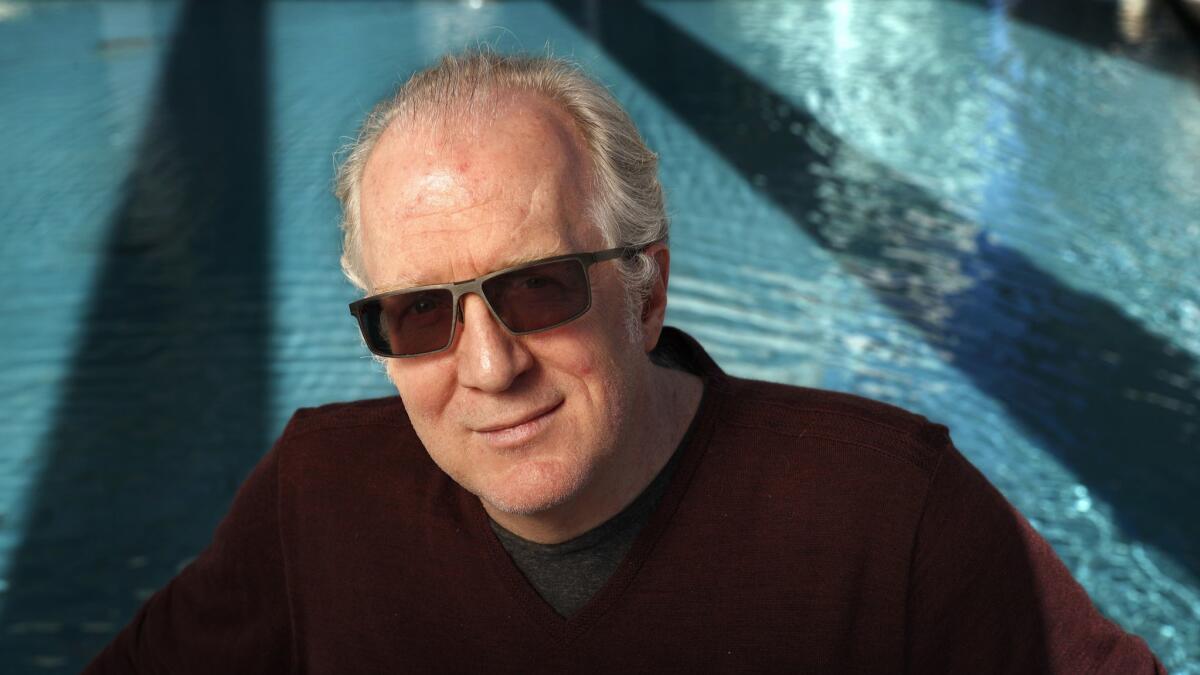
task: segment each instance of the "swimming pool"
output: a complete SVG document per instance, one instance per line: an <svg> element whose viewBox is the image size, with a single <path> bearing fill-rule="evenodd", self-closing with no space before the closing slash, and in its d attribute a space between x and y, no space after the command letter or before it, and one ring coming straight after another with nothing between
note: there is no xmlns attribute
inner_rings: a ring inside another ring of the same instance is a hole
<svg viewBox="0 0 1200 675"><path fill-rule="evenodd" d="M893 402L950 425L957 445L1044 534L1105 613L1147 640L1173 673L1200 670L1200 265L1200 69L1194 39L1167 8L1148 2L1006 4L950 0L778 2L712 0L609 5L592 2L430 3L0 3L0 203L6 225L0 250L0 430L0 662L20 672L76 671L208 538L239 483L297 406L389 394L389 386L362 347L344 305L355 296L338 271L337 207L329 193L333 155L372 104L408 73L445 51L477 43L573 56L613 88L659 154L675 233L669 321L691 332L734 374L850 391Z"/></svg>

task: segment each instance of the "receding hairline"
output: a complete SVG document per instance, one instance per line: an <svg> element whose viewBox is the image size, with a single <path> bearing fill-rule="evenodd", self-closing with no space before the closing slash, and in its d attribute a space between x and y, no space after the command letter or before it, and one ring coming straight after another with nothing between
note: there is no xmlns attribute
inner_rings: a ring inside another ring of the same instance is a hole
<svg viewBox="0 0 1200 675"><path fill-rule="evenodd" d="M592 177L594 160L588 138L578 121L564 103L542 92L502 85L486 92L488 103L486 108L481 110L478 98L470 110L449 113L429 109L433 105L415 106L403 115L398 115L387 124L371 147L363 163L360 178L364 178L381 145L390 137L393 142L404 140L404 135L414 136L413 142L431 142L438 148L460 140L464 134L469 138L477 138L495 124L504 112L523 108L536 111L544 129L550 131L564 141L563 148L569 148L572 159L578 162L585 173L581 178L587 180Z"/></svg>
<svg viewBox="0 0 1200 675"><path fill-rule="evenodd" d="M430 144L438 150L455 145L469 144L493 131L492 127L504 123L503 114L514 111L533 111L525 120L536 120L531 130L538 138L555 137L563 162L559 173L565 178L560 185L567 186L578 196L573 210L575 217L569 219L594 228L603 236L602 228L592 220L590 205L597 189L594 179L594 160L587 139L576 120L562 103L540 92L511 88L507 91L489 93L496 101L484 114L446 116L437 114L423 114L418 109L414 114L394 119L382 130L363 164L360 183L364 188L369 184L368 176L373 174L372 167L377 165L380 149L392 144L399 144L407 150L421 144ZM372 279L367 291L374 294L410 287L441 284L449 281L435 281L419 276L401 274L382 283ZM574 251L532 251L514 257L496 269L520 265L535 260ZM359 202L359 227L366 229L364 203Z"/></svg>

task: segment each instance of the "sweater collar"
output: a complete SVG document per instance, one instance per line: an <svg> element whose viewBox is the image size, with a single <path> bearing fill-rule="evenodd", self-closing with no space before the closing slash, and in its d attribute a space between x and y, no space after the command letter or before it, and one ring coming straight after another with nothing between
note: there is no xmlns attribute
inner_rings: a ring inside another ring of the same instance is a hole
<svg viewBox="0 0 1200 675"><path fill-rule="evenodd" d="M679 329L672 326L664 326L657 345L651 353L651 358L662 365L675 366L706 379L725 376L724 372L693 337Z"/></svg>

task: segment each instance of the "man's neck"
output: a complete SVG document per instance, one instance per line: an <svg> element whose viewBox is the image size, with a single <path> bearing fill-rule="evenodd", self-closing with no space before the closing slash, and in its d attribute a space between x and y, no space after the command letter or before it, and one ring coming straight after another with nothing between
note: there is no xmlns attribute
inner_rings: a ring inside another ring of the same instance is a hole
<svg viewBox="0 0 1200 675"><path fill-rule="evenodd" d="M698 408L703 391L703 381L697 376L684 371L652 366L650 371L655 384L649 388L652 395L638 408L649 412L641 417L643 421L635 440L618 449L611 470L601 472L595 481L569 502L544 512L528 515L520 515L503 512L483 501L483 506L492 519L507 530L529 541L546 544L560 543L574 538L607 521L635 500L665 466L681 442Z"/></svg>

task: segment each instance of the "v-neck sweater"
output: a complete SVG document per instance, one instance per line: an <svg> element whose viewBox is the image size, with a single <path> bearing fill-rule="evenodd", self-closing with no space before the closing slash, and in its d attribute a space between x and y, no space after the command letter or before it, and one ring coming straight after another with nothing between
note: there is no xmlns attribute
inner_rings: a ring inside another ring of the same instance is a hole
<svg viewBox="0 0 1200 675"><path fill-rule="evenodd" d="M668 462L635 499L615 516L588 531L561 543L543 544L525 539L509 531L489 517L489 524L516 565L542 598L561 616L568 617L575 613L598 591L617 568L656 506L672 475L679 455L677 447ZM681 441L680 447L687 444L686 435Z"/></svg>
<svg viewBox="0 0 1200 675"><path fill-rule="evenodd" d="M686 334L667 328L662 339L676 344L705 379L702 399L666 490L614 573L577 613L563 618L536 593L499 542L478 499L441 472L428 456L396 397L301 409L243 484L208 548L153 597L84 673L705 672L922 673L1163 672L1145 644L1101 615L1043 538L952 445L946 428L894 407L849 395L729 377Z"/></svg>

